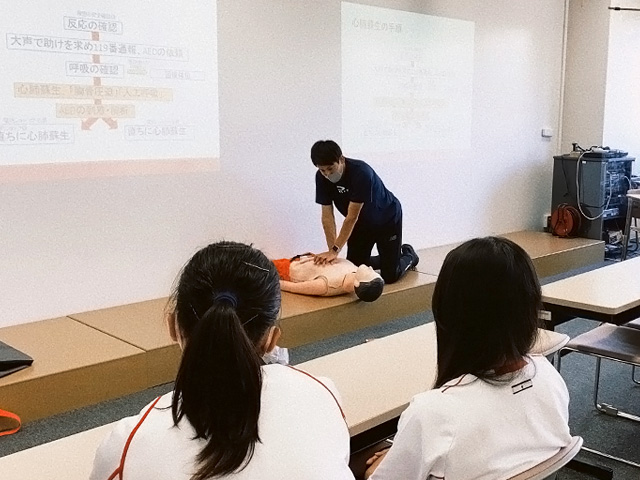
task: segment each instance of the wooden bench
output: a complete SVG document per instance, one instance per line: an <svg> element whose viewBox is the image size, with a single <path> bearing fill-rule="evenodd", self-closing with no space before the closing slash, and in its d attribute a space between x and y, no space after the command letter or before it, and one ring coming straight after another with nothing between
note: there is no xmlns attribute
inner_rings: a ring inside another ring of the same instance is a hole
<svg viewBox="0 0 640 480"><path fill-rule="evenodd" d="M167 299L163 298L99 310L68 315L67 321L75 322L110 345L97 348L90 341L84 350L81 346L86 335L77 335L72 342L65 345L69 352L84 351L81 368L68 357L56 354L58 347L42 350L43 339L49 336L47 327L49 320L15 327L0 328L0 340L29 354L35 359L33 367L0 380L0 407L19 413L25 422L171 381L175 376L180 354L178 346L170 340L164 321L164 309ZM285 347L295 347L430 309L432 293L443 258L455 245L419 250L420 260L417 271L411 271L397 283L385 286L383 294L375 303L358 302L354 295L322 298L283 293L281 324L283 334L280 344ZM517 232L506 235L529 252L540 275L549 275L600 261L604 258L604 243L587 239L560 239L541 232ZM59 380L64 373L80 368L83 381L73 389ZM68 398L65 402L44 402L31 392L45 392L52 398ZM56 365L51 371L40 371L38 364ZM108 354L120 355L117 362ZM13 331L20 331L18 342ZM67 397L78 396L77 402ZM112 353L127 351L128 355ZM139 360L135 354L142 354Z"/></svg>
<svg viewBox="0 0 640 480"><path fill-rule="evenodd" d="M407 406L413 396L432 387L436 373L436 347L435 324L429 323L300 364L296 366L317 376L331 377L339 390L352 442L352 451L370 443L372 438L379 438L394 432L398 417ZM37 478L43 480L64 478L68 480L85 479L89 476L95 451L102 440L109 432L113 424L109 424L0 458L0 470L3 480L17 480L27 478ZM544 334L532 351L552 353L548 343L556 341Z"/></svg>

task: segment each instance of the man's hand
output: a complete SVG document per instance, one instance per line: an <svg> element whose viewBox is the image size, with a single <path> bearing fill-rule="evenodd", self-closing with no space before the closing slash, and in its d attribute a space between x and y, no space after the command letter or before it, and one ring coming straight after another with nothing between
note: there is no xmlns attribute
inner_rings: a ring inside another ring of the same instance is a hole
<svg viewBox="0 0 640 480"><path fill-rule="evenodd" d="M368 467L364 474L364 478L367 479L371 476L380 463L388 452L388 448L381 451L377 452L371 457L367 460L366 464Z"/></svg>
<svg viewBox="0 0 640 480"><path fill-rule="evenodd" d="M332 250L319 254L314 255L314 263L319 265L330 264L334 262L338 258L338 253Z"/></svg>

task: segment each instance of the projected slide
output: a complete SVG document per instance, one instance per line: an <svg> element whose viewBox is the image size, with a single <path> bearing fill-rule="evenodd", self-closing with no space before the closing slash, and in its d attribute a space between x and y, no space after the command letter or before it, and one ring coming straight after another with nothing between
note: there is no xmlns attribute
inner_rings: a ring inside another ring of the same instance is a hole
<svg viewBox="0 0 640 480"><path fill-rule="evenodd" d="M461 150L468 147L471 131L474 29L472 22L343 2L342 7L342 139L343 149L351 154L374 154L423 151Z"/></svg>
<svg viewBox="0 0 640 480"><path fill-rule="evenodd" d="M0 62L3 71L0 84L0 165L60 164L78 162L210 159L219 158L218 92L216 13L216 1L183 3L118 0L108 2L71 0L62 0L55 2L5 2L0 20Z"/></svg>

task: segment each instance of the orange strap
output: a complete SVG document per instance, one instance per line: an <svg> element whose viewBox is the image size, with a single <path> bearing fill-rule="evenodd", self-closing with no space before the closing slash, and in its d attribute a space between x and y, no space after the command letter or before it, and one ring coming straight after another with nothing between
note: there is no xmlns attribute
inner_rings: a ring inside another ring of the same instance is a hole
<svg viewBox="0 0 640 480"><path fill-rule="evenodd" d="M135 434L139 428L145 420L151 411L162 397L158 397L150 406L136 425L131 432L124 446L121 458L120 463L114 472L109 476L107 480L112 480L117 477L122 480L123 474L124 465L127 453L132 440Z"/></svg>
<svg viewBox="0 0 640 480"><path fill-rule="evenodd" d="M331 395L339 409L343 419L346 423L346 417L340 404L332 391L323 383L318 379L312 375L302 370L300 370L290 365L287 366L292 369L305 375L314 380L324 387Z"/></svg>
<svg viewBox="0 0 640 480"><path fill-rule="evenodd" d="M0 409L0 436L10 435L17 432L21 427L21 421L18 415L4 410Z"/></svg>

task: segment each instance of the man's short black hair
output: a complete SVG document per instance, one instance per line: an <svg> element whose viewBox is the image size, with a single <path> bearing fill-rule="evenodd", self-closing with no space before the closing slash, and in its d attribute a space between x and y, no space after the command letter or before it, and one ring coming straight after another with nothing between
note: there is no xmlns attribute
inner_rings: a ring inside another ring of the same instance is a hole
<svg viewBox="0 0 640 480"><path fill-rule="evenodd" d="M360 282L358 286L353 288L358 298L366 302L372 302L376 300L381 296L383 289L384 285L384 281L380 278L376 278L368 282Z"/></svg>
<svg viewBox="0 0 640 480"><path fill-rule="evenodd" d="M337 143L331 140L319 140L311 147L311 160L315 166L329 166L339 161L342 156L342 152L341 149Z"/></svg>

